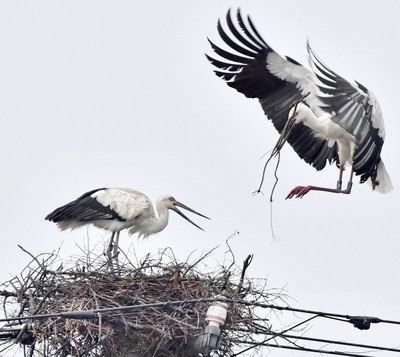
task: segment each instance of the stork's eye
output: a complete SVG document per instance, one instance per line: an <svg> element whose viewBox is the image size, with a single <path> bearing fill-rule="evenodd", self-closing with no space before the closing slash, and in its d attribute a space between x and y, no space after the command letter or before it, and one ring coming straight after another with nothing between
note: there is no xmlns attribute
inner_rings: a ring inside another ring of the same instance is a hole
<svg viewBox="0 0 400 357"><path fill-rule="evenodd" d="M175 201L174 197L169 197L169 199L171 202L175 202L176 200Z"/></svg>

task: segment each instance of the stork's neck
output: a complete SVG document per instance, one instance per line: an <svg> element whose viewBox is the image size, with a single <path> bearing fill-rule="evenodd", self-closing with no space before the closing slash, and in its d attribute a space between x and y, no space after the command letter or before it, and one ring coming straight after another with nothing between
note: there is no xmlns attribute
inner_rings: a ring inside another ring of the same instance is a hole
<svg viewBox="0 0 400 357"><path fill-rule="evenodd" d="M317 116L314 113L308 106L303 103L299 103L297 106L296 112L297 112L296 118L296 122L302 122L307 126L315 131L319 132L320 127Z"/></svg>
<svg viewBox="0 0 400 357"><path fill-rule="evenodd" d="M169 210L162 206L157 203L156 207L158 215L158 218L155 218L153 223L151 227L149 227L148 232L149 230L149 234L153 234L157 233L161 231L167 226L169 218Z"/></svg>
<svg viewBox="0 0 400 357"><path fill-rule="evenodd" d="M296 110L297 114L297 118L296 122L303 122L306 126L310 128L317 133L318 133L322 134L325 130L325 121L323 117L319 118L318 118L308 106L303 103L299 103Z"/></svg>

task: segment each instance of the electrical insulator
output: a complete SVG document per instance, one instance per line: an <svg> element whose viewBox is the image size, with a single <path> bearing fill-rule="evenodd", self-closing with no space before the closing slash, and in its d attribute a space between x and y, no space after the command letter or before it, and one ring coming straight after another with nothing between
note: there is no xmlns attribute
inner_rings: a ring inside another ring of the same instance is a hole
<svg viewBox="0 0 400 357"><path fill-rule="evenodd" d="M227 317L227 312L228 304L224 302L220 301L216 301L210 305L207 311L205 320L210 322L208 324L219 327L225 323L226 315Z"/></svg>
<svg viewBox="0 0 400 357"><path fill-rule="evenodd" d="M227 314L228 304L222 301L217 301L212 303L209 307L207 311L205 320L209 322L205 329L204 342L207 348L215 349L219 348L221 336L221 326L224 325ZM222 297L217 297L220 299L225 299Z"/></svg>

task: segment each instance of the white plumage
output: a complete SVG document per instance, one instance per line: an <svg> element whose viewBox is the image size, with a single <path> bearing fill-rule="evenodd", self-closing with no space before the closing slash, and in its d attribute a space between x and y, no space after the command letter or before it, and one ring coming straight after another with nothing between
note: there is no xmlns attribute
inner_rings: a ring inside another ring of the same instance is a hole
<svg viewBox="0 0 400 357"><path fill-rule="evenodd" d="M332 120L332 114L324 113L319 117L316 116L308 106L300 102L296 107L292 107L289 112L289 118L293 119L295 124L302 123L309 128L313 130L315 136L323 140L331 140L338 145L338 154L339 162L344 165L347 162L352 164L352 157L353 157L356 144L356 138Z"/></svg>
<svg viewBox="0 0 400 357"><path fill-rule="evenodd" d="M114 253L118 252L118 243L120 230L129 229L129 234L138 233L139 237L143 236L145 238L161 231L167 226L169 217L169 210L173 210L199 229L202 229L182 213L177 207L183 208L204 218L208 218L176 200L176 199L169 195L161 196L156 203L157 216L154 210L152 203L146 195L135 190L127 188L103 188L90 191L84 194L75 200L58 208L44 218L56 223L61 230L78 228L84 225L93 224L94 226L113 232L110 241L107 253L110 257L113 246L114 236L116 236L116 242L114 248Z"/></svg>
<svg viewBox="0 0 400 357"><path fill-rule="evenodd" d="M257 98L267 116L281 134L281 143L288 141L300 158L319 170L323 169L327 163L336 163L340 170L336 189L313 186L298 186L289 193L288 197L301 197L311 190L316 190L339 193L350 193L353 173L360 176L361 183L368 181L374 190L384 193L392 190L392 184L380 156L385 136L385 130L380 107L374 94L358 82L352 84L328 68L315 54L307 42L307 48L312 71L306 68L296 61L288 57L282 57L273 50L258 33L249 17L244 22L239 9L236 26L229 10L226 19L228 29L224 30L218 21L218 32L230 51L220 48L210 41L213 50L221 59L206 56L217 69L215 73L229 85L250 98ZM350 178L347 188L342 190L342 174L346 162L351 166Z"/></svg>

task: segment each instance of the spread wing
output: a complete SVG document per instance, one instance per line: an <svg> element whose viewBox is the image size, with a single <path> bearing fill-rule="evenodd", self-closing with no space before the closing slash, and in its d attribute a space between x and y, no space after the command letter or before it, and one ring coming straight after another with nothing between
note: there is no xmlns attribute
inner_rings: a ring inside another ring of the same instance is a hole
<svg viewBox="0 0 400 357"><path fill-rule="evenodd" d="M280 134L288 119L289 112L294 103L303 97L305 93L310 93L306 100L308 104L316 114L320 113L318 91L313 72L307 69L292 59L279 56L260 36L249 17L244 22L239 9L237 13L238 28L235 24L229 9L226 19L228 30L222 28L220 21L218 23L218 31L221 38L228 47L229 51L225 50L209 41L213 50L221 59L217 59L207 55L210 62L216 67L215 74L226 81L228 85L250 98L257 98L267 116ZM323 169L327 162L331 163L338 160L336 144L330 141L324 140L315 136L311 129L301 123L294 126L287 140L299 157L319 170Z"/></svg>
<svg viewBox="0 0 400 357"><path fill-rule="evenodd" d="M307 46L310 62L314 68L315 73L320 83L319 90L326 95L319 97L323 103L322 109L332 114L332 120L354 136L356 140L356 147L353 159L353 168L356 174L361 175L361 183L371 177L374 182L376 178L377 167L380 161L380 155L384 140L385 132L381 111L378 102L373 94L365 87L359 83L353 85L345 79L331 70L317 57L308 44Z"/></svg>

